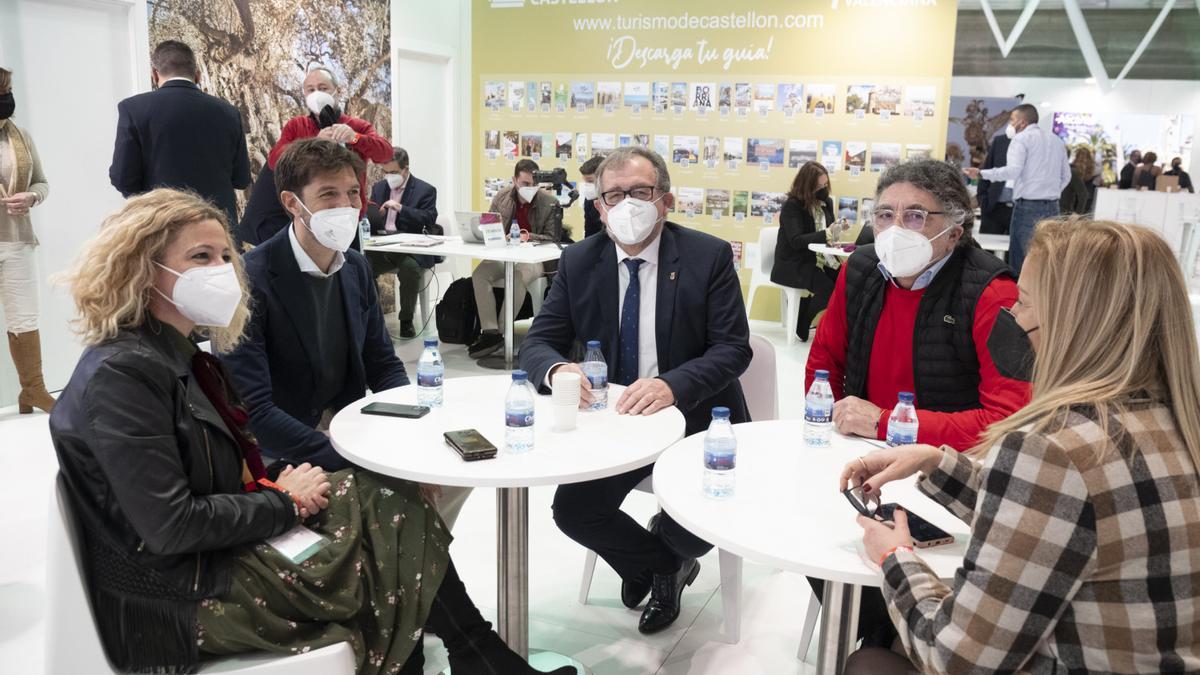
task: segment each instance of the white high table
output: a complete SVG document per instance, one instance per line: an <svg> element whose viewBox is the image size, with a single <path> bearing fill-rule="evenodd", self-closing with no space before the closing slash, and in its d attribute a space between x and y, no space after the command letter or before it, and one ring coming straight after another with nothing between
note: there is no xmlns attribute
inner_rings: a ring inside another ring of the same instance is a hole
<svg viewBox="0 0 1200 675"><path fill-rule="evenodd" d="M413 255L456 256L503 262L505 271L505 304L506 308L504 330L504 369L511 370L513 365L514 347L513 331L515 312L513 293L514 265L520 263L541 263L557 260L563 250L551 242L528 242L515 246L504 246L488 247L480 243L466 243L460 237L444 236L431 236L401 233L399 234L373 237L363 248L368 252L403 253ZM434 239L443 242L434 246L414 246L410 242L415 239Z"/></svg>
<svg viewBox="0 0 1200 675"><path fill-rule="evenodd" d="M664 452L656 462L653 480L655 494L662 508L682 526L720 549L769 566L825 580L822 605L817 670L822 675L839 673L854 645L861 588L880 586L879 571L864 561L861 547L862 531L855 521L857 513L837 487L843 466L878 447L871 442L834 434L830 448L804 447L802 420L741 423L733 427L738 442L735 496L724 500L709 499L702 491L704 433L690 435ZM970 528L917 490L913 481L891 483L883 487L884 502L897 502L955 536L955 543L918 552L941 578L950 579L963 560Z"/></svg>
<svg viewBox="0 0 1200 675"><path fill-rule="evenodd" d="M443 406L416 420L360 414L360 409L369 402L416 404L416 387L411 385L370 395L338 412L330 424L331 441L338 453L360 467L386 475L436 485L497 488L498 567L497 572L497 631L508 645L523 656L528 656L528 487L587 481L616 475L653 463L662 451L684 436L685 420L677 408L671 407L650 416L617 415L613 407L624 387L609 385L609 407L601 412L578 412L576 429L565 432L553 431L550 396L536 396L534 450L515 455L505 451L504 399L511 384L510 375L445 379ZM500 450L494 459L465 462L444 441L443 432L474 428ZM563 665L562 656L546 652L534 656L539 668Z"/></svg>

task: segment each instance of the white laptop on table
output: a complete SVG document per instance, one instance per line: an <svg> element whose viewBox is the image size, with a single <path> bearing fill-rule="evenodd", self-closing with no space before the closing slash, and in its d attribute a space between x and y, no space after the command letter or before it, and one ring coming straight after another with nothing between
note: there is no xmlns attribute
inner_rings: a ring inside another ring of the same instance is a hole
<svg viewBox="0 0 1200 675"><path fill-rule="evenodd" d="M490 212L479 212L455 211L455 218L458 231L464 242L471 243L484 243L484 238L479 226L483 223L501 223L500 213Z"/></svg>

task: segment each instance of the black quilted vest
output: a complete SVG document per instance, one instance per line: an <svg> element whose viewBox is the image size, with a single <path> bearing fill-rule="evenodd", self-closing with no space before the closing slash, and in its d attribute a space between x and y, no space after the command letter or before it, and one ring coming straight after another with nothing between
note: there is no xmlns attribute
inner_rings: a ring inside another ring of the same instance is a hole
<svg viewBox="0 0 1200 675"><path fill-rule="evenodd" d="M974 245L956 247L947 263L937 274L920 301L914 329L913 354L916 407L941 412L955 412L979 408L979 363L973 336L974 314L979 297L990 282L1000 276L1011 277L1011 272L1004 262ZM867 399L866 387L871 352L888 282L878 269L879 260L873 245L858 248L847 262L845 291L848 329L844 395ZM896 354L895 358L911 358L904 354Z"/></svg>

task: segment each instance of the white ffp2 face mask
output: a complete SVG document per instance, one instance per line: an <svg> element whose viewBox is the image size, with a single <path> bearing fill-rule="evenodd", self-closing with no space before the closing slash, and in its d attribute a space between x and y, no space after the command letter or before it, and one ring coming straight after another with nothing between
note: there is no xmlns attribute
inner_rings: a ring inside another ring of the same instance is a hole
<svg viewBox="0 0 1200 675"><path fill-rule="evenodd" d="M640 244L648 238L659 221L659 216L656 204L662 197L660 196L658 200L648 201L628 197L613 207L607 209L607 225L608 229L619 243L629 246Z"/></svg>
<svg viewBox="0 0 1200 675"><path fill-rule="evenodd" d="M358 230L359 218L359 209L352 207L341 207L326 209L313 213L297 196L297 201L309 214L310 218L306 226L321 245L329 249L343 252L347 250L353 241Z"/></svg>
<svg viewBox="0 0 1200 675"><path fill-rule="evenodd" d="M537 194L538 188L537 186L526 186L524 187L518 187L518 192L522 200L528 203L532 203Z"/></svg>
<svg viewBox="0 0 1200 675"><path fill-rule="evenodd" d="M307 108L311 111L313 115L319 115L326 106L336 109L336 102L332 95L326 92L317 90L312 92L306 96L305 101Z"/></svg>
<svg viewBox="0 0 1200 675"><path fill-rule="evenodd" d="M1011 122L1005 126L1005 134L1008 139L1013 139L1017 133L1017 131Z"/></svg>
<svg viewBox="0 0 1200 675"><path fill-rule="evenodd" d="M597 195L595 183L584 182L580 184L579 189L580 195L582 199L590 201L596 199Z"/></svg>
<svg viewBox="0 0 1200 675"><path fill-rule="evenodd" d="M951 230L955 225L949 226L931 239L916 231L907 229L899 225L894 225L883 232L876 239L875 248L880 260L891 275L898 278L913 276L920 273L932 262L933 250L931 241Z"/></svg>
<svg viewBox="0 0 1200 675"><path fill-rule="evenodd" d="M159 266L178 277L170 298L155 286L156 291L165 299L175 305L181 314L199 326L227 328L242 300L242 290L232 263L215 266L194 267L181 273L156 262Z"/></svg>
<svg viewBox="0 0 1200 675"><path fill-rule="evenodd" d="M406 181L403 175L398 173L390 173L385 175L385 179L391 189L394 190L398 189L406 183Z"/></svg>

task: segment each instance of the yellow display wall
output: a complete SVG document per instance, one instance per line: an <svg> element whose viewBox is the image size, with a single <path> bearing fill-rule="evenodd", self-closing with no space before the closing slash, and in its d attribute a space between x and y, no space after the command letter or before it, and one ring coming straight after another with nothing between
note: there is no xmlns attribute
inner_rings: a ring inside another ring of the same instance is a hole
<svg viewBox="0 0 1200 675"><path fill-rule="evenodd" d="M486 209L492 193L510 179L515 159L533 156L543 170L564 167L573 182L584 159L623 144L643 144L667 153L677 208L670 220L730 240L739 256L745 244L757 242L761 228L777 224L777 212L801 162L814 157L829 167L836 211L861 223L882 168L917 154L943 157L956 22L956 3L944 0L761 0L757 2L641 0L473 0L473 180L475 209ZM778 319L778 294L765 293L755 300L754 318ZM578 202L563 218L577 239L582 233L582 208ZM556 153L569 140L569 155Z"/></svg>

